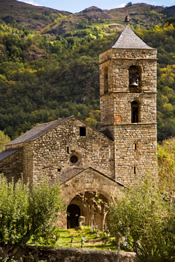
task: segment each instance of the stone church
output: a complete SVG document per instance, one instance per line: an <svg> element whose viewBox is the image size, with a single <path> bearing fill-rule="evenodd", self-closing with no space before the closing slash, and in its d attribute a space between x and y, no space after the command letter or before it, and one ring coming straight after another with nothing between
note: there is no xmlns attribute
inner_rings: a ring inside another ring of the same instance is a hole
<svg viewBox="0 0 175 262"><path fill-rule="evenodd" d="M157 145L156 100L157 54L156 49L151 48L145 43L133 32L129 26L126 27L108 50L102 53L99 58L100 83L101 130L98 131L88 126L82 121L73 116L66 118L38 125L6 145L5 151L0 154L0 172L6 175L10 180L13 176L16 182L23 175L25 181L29 180L35 183L42 177L48 175L53 182L59 181L61 188L63 198L67 207L66 212L62 213L60 217L59 226L63 228L77 227L81 223L88 225L96 225L100 230L104 226L107 213L107 206L127 185L132 184L148 172L150 172L156 175L157 171L157 163L156 159Z"/></svg>

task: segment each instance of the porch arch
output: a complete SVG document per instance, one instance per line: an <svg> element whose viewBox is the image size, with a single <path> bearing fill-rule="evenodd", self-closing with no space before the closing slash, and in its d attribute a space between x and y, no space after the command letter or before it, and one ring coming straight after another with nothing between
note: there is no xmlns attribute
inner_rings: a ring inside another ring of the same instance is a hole
<svg viewBox="0 0 175 262"><path fill-rule="evenodd" d="M70 228L74 228L79 226L79 217L84 218L84 225L88 226L92 226L101 230L103 230L105 223L107 223L106 218L106 216L108 212L109 202L107 198L103 195L94 191L93 192L86 191L76 195L70 202L67 209L68 214L67 217L67 227Z"/></svg>

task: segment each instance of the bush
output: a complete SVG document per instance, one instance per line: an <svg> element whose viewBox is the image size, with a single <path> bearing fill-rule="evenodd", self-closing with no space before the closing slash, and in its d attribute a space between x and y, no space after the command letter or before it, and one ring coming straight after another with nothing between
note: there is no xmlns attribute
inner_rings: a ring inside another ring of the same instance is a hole
<svg viewBox="0 0 175 262"><path fill-rule="evenodd" d="M139 261L146 262L154 262L175 261L175 244L175 239L174 204L170 206L167 200L165 201L163 193L160 190L157 184L158 180L149 177L144 181L140 181L140 185L134 187L127 191L123 198L116 200L115 204L111 206L109 220L110 218L110 231L112 235L116 237L117 241L121 241L127 250L136 252Z"/></svg>
<svg viewBox="0 0 175 262"><path fill-rule="evenodd" d="M52 239L52 241L56 241L57 239L54 228L55 223L58 218L58 213L62 207L60 196L60 189L58 183L51 187L48 179L44 179L39 182L32 185L25 184L21 178L17 183L12 182L8 183L7 179L1 175L0 176L0 247L0 256L7 261L16 254L19 249L23 246L32 238L38 240L41 236L47 242Z"/></svg>

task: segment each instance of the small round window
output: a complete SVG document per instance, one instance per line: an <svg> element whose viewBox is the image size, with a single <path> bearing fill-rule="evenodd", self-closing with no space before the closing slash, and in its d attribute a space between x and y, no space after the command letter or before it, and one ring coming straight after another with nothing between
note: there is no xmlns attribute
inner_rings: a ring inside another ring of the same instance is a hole
<svg viewBox="0 0 175 262"><path fill-rule="evenodd" d="M72 155L70 158L71 163L75 164L76 163L78 162L78 157L76 155Z"/></svg>

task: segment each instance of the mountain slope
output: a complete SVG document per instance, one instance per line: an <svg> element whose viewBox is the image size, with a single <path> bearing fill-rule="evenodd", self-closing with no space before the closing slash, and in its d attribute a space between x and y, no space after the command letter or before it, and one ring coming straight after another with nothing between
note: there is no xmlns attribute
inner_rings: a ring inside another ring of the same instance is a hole
<svg viewBox="0 0 175 262"><path fill-rule="evenodd" d="M129 14L130 18L130 24L136 27L140 26L146 28L162 24L167 18L175 16L175 6L169 7L167 8L159 6L154 6L146 4L134 4L123 8L119 8L108 10L103 10L97 7L90 7L78 13L73 14L69 12L64 11L60 11L49 8L31 5L13 0L0 0L0 18L7 23L12 23L16 22L21 25L29 29L37 31L42 30L43 33L63 34L77 30L87 29L87 28L98 25L99 26L106 25L110 28L117 28L122 29L124 24L124 19L127 13Z"/></svg>
<svg viewBox="0 0 175 262"><path fill-rule="evenodd" d="M70 13L71 12L60 11L44 7L36 6L16 1L17 0L0 0L0 18L4 21L8 23L12 23L16 22L21 25L29 29L38 31L39 30L40 30L49 24L51 24L55 19L60 17L69 15Z"/></svg>
<svg viewBox="0 0 175 262"><path fill-rule="evenodd" d="M111 20L111 16L101 9L97 7L92 6L92 7L86 9L78 13L69 15L68 17L60 19L58 22L56 22L49 26L49 30L45 30L43 31L47 33L60 34L64 34L68 32L72 32L74 35L74 31L79 30L86 30L97 24L102 23L107 23Z"/></svg>
<svg viewBox="0 0 175 262"><path fill-rule="evenodd" d="M142 27L146 28L153 27L156 25L160 25L165 22L168 17L175 15L174 7L166 8L158 6L153 6L146 4L134 4L127 7L108 10L103 10L97 7L93 7L87 8L79 13L73 14L65 18L60 19L59 21L48 27L50 28L43 31L46 33L61 34L65 34L69 32L73 33L77 30L86 30L91 27L96 26L102 27L103 25L107 26L106 31L111 28L115 28L120 30L123 29L125 16L129 13L130 20L130 24L134 27Z"/></svg>
<svg viewBox="0 0 175 262"><path fill-rule="evenodd" d="M14 0L0 0L0 13L3 20L0 20L0 129L13 138L28 130L37 123L46 122L71 115L74 115L86 121L94 127L99 127L99 80L98 55L109 47L124 26L123 19L127 12L126 8L115 9L111 10L102 10L96 7L90 7L76 14L72 14L33 6L25 4L20 5ZM149 46L158 48L158 139L162 140L168 137L175 136L175 24L175 18L170 18L166 24L165 20L174 8L155 7L143 4L128 6L128 11L131 17L131 23L137 28L136 32ZM145 29L145 27L153 24L153 28ZM163 23L160 26L155 24L160 22L162 18ZM34 29L31 31L27 30L27 26ZM42 19L36 17L43 14ZM156 18L155 23L153 20L153 14ZM47 16L50 23L45 21ZM134 17L139 20L133 22ZM35 22L39 20L40 26ZM35 31L38 27L41 31ZM148 23L144 20L146 16ZM32 18L34 14L38 16ZM53 14L57 17L53 19Z"/></svg>
<svg viewBox="0 0 175 262"><path fill-rule="evenodd" d="M147 27L154 26L156 25L154 24L160 24L165 20L167 16L162 14L164 8L159 6L154 6L146 4L133 4L133 5L126 7L122 8L114 9L107 11L107 12L112 18L121 22L124 21L126 14L129 14L130 19L130 23L133 25L140 25L147 28Z"/></svg>

